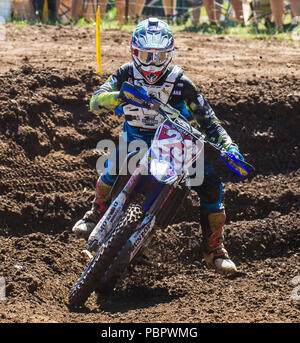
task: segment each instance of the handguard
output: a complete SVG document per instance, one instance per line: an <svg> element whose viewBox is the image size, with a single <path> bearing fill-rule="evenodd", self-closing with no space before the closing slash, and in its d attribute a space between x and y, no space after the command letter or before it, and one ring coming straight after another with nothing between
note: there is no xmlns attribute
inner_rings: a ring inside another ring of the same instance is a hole
<svg viewBox="0 0 300 343"><path fill-rule="evenodd" d="M135 86L128 82L123 82L123 83L120 90L119 98L133 105L143 108L150 109L153 104L153 103L152 99L148 96L145 90L141 87Z"/></svg>
<svg viewBox="0 0 300 343"><path fill-rule="evenodd" d="M241 177L246 177L252 171L254 171L254 167L250 164L244 161L239 160L233 153L230 153L224 150L222 150L220 156L227 166L238 175Z"/></svg>

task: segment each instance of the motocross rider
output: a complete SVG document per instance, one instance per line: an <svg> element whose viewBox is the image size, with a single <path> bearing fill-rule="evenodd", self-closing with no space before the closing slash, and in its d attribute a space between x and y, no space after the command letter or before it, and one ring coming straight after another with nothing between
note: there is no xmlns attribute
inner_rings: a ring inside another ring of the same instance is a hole
<svg viewBox="0 0 300 343"><path fill-rule="evenodd" d="M124 114L125 118L123 129L128 144L131 140L141 139L149 145L154 136L156 128L163 122L163 118L155 112L128 104L122 97L123 91L122 84L126 81L144 89L148 95L153 94L161 100L180 110L186 118L195 120L199 130L205 134L207 140L232 153L238 158L243 160L237 145L233 143L230 137L222 126L211 107L189 78L183 74L182 69L175 65L170 65L174 52L174 39L168 24L156 18L150 18L140 22L134 30L131 41L131 49L132 61L123 65L108 78L106 82L95 91L90 101L90 110L98 115L103 111L113 110L117 113ZM213 168L205 160L204 167L204 180L201 186L193 187L200 197L200 221L203 235L204 259L208 265L214 268L218 272L224 274L236 273L236 266L230 259L224 246L223 229L226 217L222 197L223 186ZM109 169L100 176L96 183L96 192L91 209L75 225L72 230L77 237L88 238L95 226L109 206L109 193L117 175L110 174Z"/></svg>

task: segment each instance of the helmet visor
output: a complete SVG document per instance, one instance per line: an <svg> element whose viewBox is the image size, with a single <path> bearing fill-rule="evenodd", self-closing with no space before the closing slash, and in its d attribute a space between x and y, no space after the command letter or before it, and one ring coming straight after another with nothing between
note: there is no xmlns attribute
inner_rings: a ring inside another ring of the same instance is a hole
<svg viewBox="0 0 300 343"><path fill-rule="evenodd" d="M171 58L172 54L171 50L167 52L163 51L164 52L156 51L138 50L137 53L138 58L142 64L147 65L153 64L157 66L163 65L166 62Z"/></svg>

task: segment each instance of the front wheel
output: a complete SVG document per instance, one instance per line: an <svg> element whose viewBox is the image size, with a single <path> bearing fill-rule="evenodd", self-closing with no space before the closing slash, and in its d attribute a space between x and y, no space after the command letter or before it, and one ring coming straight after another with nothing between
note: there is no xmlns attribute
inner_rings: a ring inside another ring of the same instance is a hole
<svg viewBox="0 0 300 343"><path fill-rule="evenodd" d="M73 288L69 297L69 305L72 307L78 307L83 305L94 290L99 290L112 291L115 285L122 273L127 268L127 264L121 263L120 259L120 253L123 247L142 219L144 215L142 206L138 204L130 204L128 208L120 220L117 226L110 236L100 248L81 276L74 288ZM120 263L116 266L116 261L120 261Z"/></svg>

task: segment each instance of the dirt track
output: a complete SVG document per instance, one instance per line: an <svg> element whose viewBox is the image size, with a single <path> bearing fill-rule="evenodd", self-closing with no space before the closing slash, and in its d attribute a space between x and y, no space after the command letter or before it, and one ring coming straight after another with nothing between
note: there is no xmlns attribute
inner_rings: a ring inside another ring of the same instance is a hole
<svg viewBox="0 0 300 343"><path fill-rule="evenodd" d="M300 303L291 297L293 289L292 279L300 275L299 260L300 149L299 144L300 114L300 71L299 46L276 40L250 40L226 37L213 37L188 33L175 34L177 56L175 60L193 80L211 104L224 125L248 160L256 166L256 173L248 180L242 181L223 166L215 152L207 152L214 161L225 185L225 203L227 212L226 245L240 272L234 277L225 278L204 267L200 251L201 234L198 217L198 199L192 193L184 211L177 215L174 223L158 234L153 243L152 256L156 266L136 266L118 292L109 297L98 299L93 295L82 312L69 312L65 302L67 295L87 263L79 252L86 246L84 240L76 240L70 232L72 226L90 205L97 175L95 168L99 153L94 150L98 141L104 138L117 139L123 121L111 113L101 119L88 112L88 102L92 92L120 65L129 59L129 32L105 31L102 37L102 75L96 76L94 30L80 27L17 27L7 26L7 41L0 41L0 200L0 276L5 276L7 300L0 300L0 322L300 322Z"/></svg>

